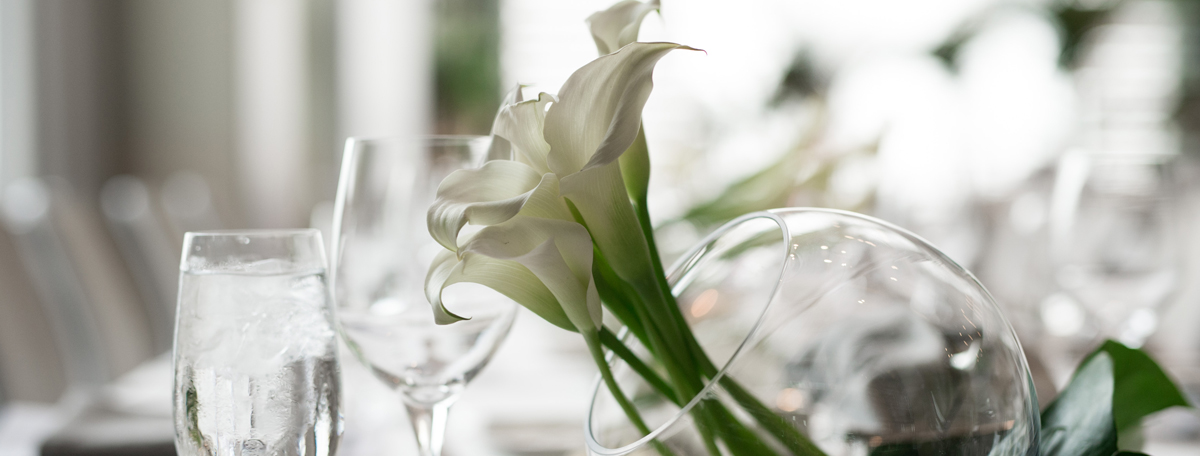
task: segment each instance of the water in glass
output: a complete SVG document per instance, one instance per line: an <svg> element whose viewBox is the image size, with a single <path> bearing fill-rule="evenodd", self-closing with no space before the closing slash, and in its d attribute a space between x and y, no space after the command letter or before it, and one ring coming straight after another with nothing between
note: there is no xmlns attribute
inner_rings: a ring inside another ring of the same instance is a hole
<svg viewBox="0 0 1200 456"><path fill-rule="evenodd" d="M336 352L336 337L323 268L299 270L281 259L268 259L238 266L235 270L184 270L181 277L175 351L175 418L177 451L182 455L256 456L261 455L333 455L341 434L339 367Z"/></svg>

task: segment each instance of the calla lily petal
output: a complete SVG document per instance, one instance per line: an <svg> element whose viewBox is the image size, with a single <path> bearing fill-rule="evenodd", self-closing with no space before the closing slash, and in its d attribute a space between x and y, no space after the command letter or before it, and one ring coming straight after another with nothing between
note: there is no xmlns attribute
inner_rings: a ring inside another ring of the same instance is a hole
<svg viewBox="0 0 1200 456"><path fill-rule="evenodd" d="M514 150L513 159L529 165L540 173L549 173L546 161L550 148L543 136L543 129L546 112L546 104L555 101L554 97L542 92L536 100L531 100L504 106L499 112L494 129L496 135L508 141Z"/></svg>
<svg viewBox="0 0 1200 456"><path fill-rule="evenodd" d="M459 261L453 252L444 251L436 258L426 283L426 295L434 310L435 320L438 324L448 324L463 319L445 308L441 299L442 290L456 283L475 283L486 286L502 294L529 309L540 317L554 325L569 331L577 331L553 294L529 269L515 261L501 260L468 253ZM443 267L446 271L439 276L433 273ZM444 267L446 263L451 264L449 268Z"/></svg>
<svg viewBox="0 0 1200 456"><path fill-rule="evenodd" d="M515 261L529 269L555 296L573 325L581 331L588 332L597 330L601 323L601 309L591 273L592 252L592 241L587 229L575 222L525 216L521 215L501 224L486 227L474 235L463 247L463 251L496 259Z"/></svg>
<svg viewBox="0 0 1200 456"><path fill-rule="evenodd" d="M505 96L501 103L501 108L494 119L491 134L491 143L485 161L498 160L512 160L512 155L511 146L508 140L497 135L496 126L503 111L504 107L523 101L522 92L523 85L518 84L515 88L509 91Z"/></svg>
<svg viewBox="0 0 1200 456"><path fill-rule="evenodd" d="M658 61L671 50L692 48L672 43L632 43L611 54L600 57L584 66L571 75L561 88L558 101L549 108L545 121L544 136L551 149L548 159L549 170L563 177L587 167L600 166L613 162L633 143L640 127L642 110L652 89L652 70Z"/></svg>
<svg viewBox="0 0 1200 456"><path fill-rule="evenodd" d="M560 238L550 238L526 254L515 260L527 267L558 297L564 311L573 325L583 333L593 333L599 329L602 323L602 309L595 283L590 274L581 281L570 267L578 257L571 257L579 251L564 251ZM588 257L589 268L591 261Z"/></svg>
<svg viewBox="0 0 1200 456"><path fill-rule="evenodd" d="M517 215L532 217L570 221L574 221L574 218L565 202L560 195L560 181L556 174L549 173L542 175L542 180L529 196Z"/></svg>
<svg viewBox="0 0 1200 456"><path fill-rule="evenodd" d="M490 225L503 222L516 215L542 179L541 175L528 166L514 161L498 160L485 163L481 168L457 170L445 178L439 186L436 197L427 214L427 223L431 236L445 247L453 251L457 250L457 238L460 231L468 222L480 225Z"/></svg>
<svg viewBox="0 0 1200 456"><path fill-rule="evenodd" d="M425 292L427 300L431 305L434 315L435 323L442 325L453 323L467 319L448 310L443 304L441 298L442 291L447 285L448 279L459 266L460 261L454 252L448 250L439 252L432 262L425 279Z"/></svg>
<svg viewBox="0 0 1200 456"><path fill-rule="evenodd" d="M626 0L617 3L605 10L592 14L587 20L593 38L601 55L609 54L636 40L642 21L650 12L658 10L660 6L659 0L655 0L645 3L634 0Z"/></svg>
<svg viewBox="0 0 1200 456"><path fill-rule="evenodd" d="M640 233L641 229L624 184L619 163L615 162L598 167L594 167L563 178L561 182L561 194L573 204L583 219L596 245L604 254L620 277L630 283L653 277L653 271L648 270L650 254L649 247L643 236L629 233Z"/></svg>

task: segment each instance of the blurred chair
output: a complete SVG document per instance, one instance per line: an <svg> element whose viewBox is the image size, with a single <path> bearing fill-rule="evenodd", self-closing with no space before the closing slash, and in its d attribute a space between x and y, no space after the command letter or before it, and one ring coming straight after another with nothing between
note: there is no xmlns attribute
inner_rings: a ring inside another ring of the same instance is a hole
<svg viewBox="0 0 1200 456"><path fill-rule="evenodd" d="M178 281L179 245L165 228L153 209L151 192L143 181L133 176L124 175L111 178L104 186L100 195L100 206L120 253L142 298L145 313L149 320L154 351L160 353L170 350L173 340L174 313Z"/></svg>
<svg viewBox="0 0 1200 456"><path fill-rule="evenodd" d="M12 234L16 253L30 275L30 282L41 303L62 353L68 382L86 388L100 385L129 370L152 355L153 347L149 319L135 291L135 287L105 231L100 216L77 202L69 186L58 178L38 179L26 178L14 182L5 189L4 200L5 220Z"/></svg>
<svg viewBox="0 0 1200 456"><path fill-rule="evenodd" d="M31 402L50 403L56 401L65 390L67 379L62 352L52 330L52 322L31 284L31 278L19 260L16 246L13 238L6 230L0 229L0 290L4 290L0 297L0 403L19 402Z"/></svg>

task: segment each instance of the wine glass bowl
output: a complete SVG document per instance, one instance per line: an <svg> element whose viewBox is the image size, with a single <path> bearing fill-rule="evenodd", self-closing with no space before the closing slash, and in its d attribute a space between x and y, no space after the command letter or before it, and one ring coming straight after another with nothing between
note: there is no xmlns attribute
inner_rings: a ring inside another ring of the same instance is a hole
<svg viewBox="0 0 1200 456"><path fill-rule="evenodd" d="M406 139L349 139L346 144L335 209L332 278L343 338L357 358L385 385L400 392L415 430L421 455L440 455L448 408L491 358L510 329L516 314L518 304L484 287L464 283L446 289L444 296L445 306L470 319L449 325L435 325L432 309L425 296L424 283L426 271L441 248L426 231L426 211L434 200L439 182L453 171L482 163L490 143L487 137L455 136L436 136Z"/></svg>
<svg viewBox="0 0 1200 456"><path fill-rule="evenodd" d="M1048 306L1079 306L1081 319L1066 336L1086 337L1090 334L1116 338L1129 345L1140 346L1157 327L1157 308L1169 300L1179 287L1182 237L1177 228L1177 184L1172 173L1175 156L1170 154L1140 153L1099 153L1075 152L1065 156L1059 166L1051 215L1051 241L1056 283L1065 294L1048 301ZM1050 318L1046 324L1056 324Z"/></svg>
<svg viewBox="0 0 1200 456"><path fill-rule="evenodd" d="M432 315L426 302L409 303L408 307L396 308L389 302L389 313L342 313L340 323L354 350L376 377L393 389L399 390L407 401L431 405L454 399L485 365L505 336L515 317L510 302L504 302L501 298L481 299L472 306L455 306L464 315L471 316L470 320L454 323L452 329L431 324Z"/></svg>

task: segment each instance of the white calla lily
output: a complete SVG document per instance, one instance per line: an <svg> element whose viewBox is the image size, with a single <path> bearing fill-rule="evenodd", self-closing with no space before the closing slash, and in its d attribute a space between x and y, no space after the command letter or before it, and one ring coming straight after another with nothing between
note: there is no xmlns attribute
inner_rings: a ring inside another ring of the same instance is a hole
<svg viewBox="0 0 1200 456"><path fill-rule="evenodd" d="M507 160L511 159L511 146L507 140L501 137L496 134L496 126L503 111L497 113L494 119L491 135L491 142L486 156L486 160ZM517 103L523 101L522 90L524 86L519 84L507 93L501 103L502 107Z"/></svg>
<svg viewBox="0 0 1200 456"><path fill-rule="evenodd" d="M538 99L515 103L503 106L498 114L494 128L494 134L511 145L513 151L511 159L529 165L541 174L550 172L547 166L547 156L550 150L550 145L545 141L542 129L545 122L546 104L557 101L552 95L540 93Z"/></svg>
<svg viewBox="0 0 1200 456"><path fill-rule="evenodd" d="M617 3L605 10L593 14L587 20L593 38L601 55L609 54L637 40L638 32L644 18L651 12L659 10L660 6L659 0L654 0L644 3L634 0L626 0Z"/></svg>
<svg viewBox="0 0 1200 456"><path fill-rule="evenodd" d="M447 250L439 253L430 269L426 282L426 296L434 310L435 322L439 324L448 324L467 319L448 310L443 304L442 293L445 288L458 283L474 283L486 286L527 307L537 315L550 323L570 331L577 331L552 292L526 267L515 261L493 259L484 255L466 253L460 261L455 253Z"/></svg>
<svg viewBox="0 0 1200 456"><path fill-rule="evenodd" d="M671 50L692 48L672 43L632 43L579 69L565 83L558 98L542 93L537 99L507 104L497 116L494 134L506 142L510 159L489 161L481 169L456 171L444 180L427 215L430 232L445 248L457 253L440 255L427 276L426 291L440 324L461 320L441 303L441 290L453 283L469 281L484 284L516 300L558 326L583 332L592 343L601 323L602 309L592 274L593 244L607 256L621 277L632 281L639 273L648 278L649 253L625 189L618 159L639 134L642 109L652 88L651 75L655 63ZM485 228L460 240L459 233L467 223ZM579 224L567 203L572 203L586 226Z"/></svg>
<svg viewBox="0 0 1200 456"><path fill-rule="evenodd" d="M458 234L468 222L480 225L490 225L504 222L517 214L542 180L542 176L527 165L515 161L497 160L485 163L481 168L457 170L445 178L439 186L435 201L427 213L427 222L431 236L447 249L456 251Z"/></svg>
<svg viewBox="0 0 1200 456"><path fill-rule="evenodd" d="M573 325L582 332L592 332L599 329L602 317L600 300L592 276L592 241L587 229L575 222L524 216L518 216L504 223L487 227L476 234L462 247L466 251L497 259L514 261L526 267L550 290Z"/></svg>
<svg viewBox="0 0 1200 456"><path fill-rule="evenodd" d="M560 90L558 101L550 106L545 119L544 136L551 149L548 160L550 170L564 177L588 167L597 167L613 162L632 144L640 127L641 113L653 86L651 76L655 64L670 51L678 49L695 49L674 43L632 43L616 52L597 58L571 75Z"/></svg>
<svg viewBox="0 0 1200 456"><path fill-rule="evenodd" d="M622 359L655 390L681 407L702 391L704 381L716 381L717 370L689 329L671 291L654 248L653 232L646 206L649 166L648 148L641 127L641 112L652 90L652 72L658 61L672 50L692 48L672 43L634 43L642 20L659 6L658 0L625 0L587 19L601 56L571 74L556 97L541 93L536 100L521 101L515 93L504 103L493 124L494 144L482 169L457 171L444 180L428 213L429 232L448 250L437 256L426 278L426 294L439 325L464 319L444 306L442 291L454 283L471 282L485 285L505 295L561 328L580 332L613 398L642 435L652 434L632 400L625 395L610 367L612 354ZM727 409L724 404L691 408L708 451L718 455L727 447L734 454L777 454L778 446L762 441L740 416L750 416L793 455L822 455L806 438L727 376L720 381L732 393L741 412ZM614 315L646 348L656 364L645 363L602 323L601 292ZM668 447L651 438L660 454L673 454ZM473 233L460 233L466 224L483 226Z"/></svg>
<svg viewBox="0 0 1200 456"><path fill-rule="evenodd" d="M640 233L641 228L629 198L617 159L635 142L641 127L641 112L652 89L652 71L656 63L671 50L692 48L672 43L632 43L611 54L600 57L574 73L564 85L559 95L559 101L551 105L547 113L544 134L551 148L548 158L548 167L562 178L561 194L575 205L602 253L607 256L617 273L627 281L643 280L650 275L650 250L645 238L630 233Z"/></svg>

